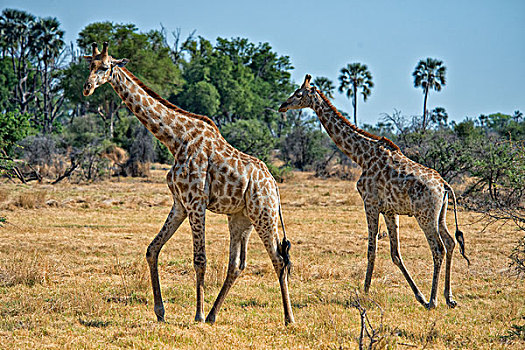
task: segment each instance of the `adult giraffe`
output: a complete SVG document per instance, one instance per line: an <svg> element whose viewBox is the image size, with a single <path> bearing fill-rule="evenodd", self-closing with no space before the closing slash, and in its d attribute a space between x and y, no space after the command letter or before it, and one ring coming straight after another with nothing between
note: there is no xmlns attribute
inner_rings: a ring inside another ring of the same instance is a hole
<svg viewBox="0 0 525 350"><path fill-rule="evenodd" d="M456 238L460 246L460 251L465 259L463 234L458 227L456 209L456 199L452 188L436 171L415 162L403 155L398 146L388 139L371 134L358 128L343 117L325 96L310 83L311 76L307 74L304 83L280 106L279 111L284 112L290 109L310 108L315 111L327 132L340 149L362 168L362 174L357 183L357 188L364 202L369 234L368 245L368 263L364 288L368 293L374 266L377 242L379 214L383 214L389 234L392 260L399 267L419 302L429 309L436 307L436 296L441 265L446 253L446 262L444 294L448 307L455 307L457 303L453 300L450 288L450 270L455 243L446 226L446 213L449 193L453 199L456 224ZM399 215L414 216L424 232L431 249L434 265L433 278L430 299L428 303L414 282L404 265L399 250Z"/></svg>
<svg viewBox="0 0 525 350"><path fill-rule="evenodd" d="M230 252L227 276L218 296L205 322L214 323L218 312L230 288L245 267L247 246L251 230L255 227L271 259L279 280L286 323L293 323L294 319L289 298L287 279L290 264L288 252L290 245L285 236L277 184L263 162L237 150L223 138L215 124L207 117L187 112L172 104L155 93L124 67L128 59L115 59L108 55L108 43L104 42L102 53L98 50L96 42L92 44L92 56L84 56L90 65L90 73L83 90L84 97L91 95L97 87L109 82L128 107L153 135L166 145L174 157L175 163L167 175L167 182L173 196L174 204L163 227L148 247L146 255L150 271L154 300L154 310L158 321L164 321L165 312L162 299L158 274L158 256L162 247L172 236L184 220L188 217L193 237L194 265L196 273L196 321L203 321L203 290L206 265L205 242L205 210L228 215L230 235ZM279 243L278 230L279 218L283 227L283 241Z"/></svg>

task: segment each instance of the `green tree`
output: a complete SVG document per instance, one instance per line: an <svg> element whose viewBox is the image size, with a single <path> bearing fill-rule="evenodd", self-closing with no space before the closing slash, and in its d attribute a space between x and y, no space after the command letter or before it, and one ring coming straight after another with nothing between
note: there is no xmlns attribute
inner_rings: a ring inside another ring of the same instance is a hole
<svg viewBox="0 0 525 350"><path fill-rule="evenodd" d="M17 83L16 80L16 76L12 68L9 58L5 57L6 58L0 58L0 113L5 113L3 112L14 110L14 105L12 99L13 92Z"/></svg>
<svg viewBox="0 0 525 350"><path fill-rule="evenodd" d="M9 111L4 113L0 113L0 175L8 174L12 173L19 178L23 182L25 182L23 176L15 166L13 159L14 149L19 141L26 137L30 131L29 114L21 114L15 111Z"/></svg>
<svg viewBox="0 0 525 350"><path fill-rule="evenodd" d="M273 134L278 134L280 117L275 108L293 89L289 71L292 68L288 56L280 56L272 50L271 46L267 43L254 44L243 38L234 38L230 40L218 37L215 47L206 39L199 37L186 45L189 56L188 61L182 64L184 77L190 87L202 81L209 83L215 87L219 95L220 101L215 115L210 115L220 128L227 124L242 119L257 119L262 120ZM177 96L176 103L189 110L194 102L186 100L190 98L188 93L183 93Z"/></svg>
<svg viewBox="0 0 525 350"><path fill-rule="evenodd" d="M446 108L440 107L435 107L431 112L429 117L430 121L431 122L439 127L443 127L447 125L448 118L448 114L445 109Z"/></svg>
<svg viewBox="0 0 525 350"><path fill-rule="evenodd" d="M272 137L269 130L262 121L253 119L245 120L238 120L223 127L221 131L227 141L235 147L243 152L254 156L266 162L270 161L270 154L276 143L275 138Z"/></svg>
<svg viewBox="0 0 525 350"><path fill-rule="evenodd" d="M13 156L13 150L17 143L28 135L31 129L29 121L29 114L21 114L15 111L15 112L0 113L0 149L4 156Z"/></svg>
<svg viewBox="0 0 525 350"><path fill-rule="evenodd" d="M322 93L328 97L328 98L333 99L334 97L333 92L334 94L335 87L333 83L330 79L326 77L320 76L321 77L316 77L313 82L313 85L317 87Z"/></svg>
<svg viewBox="0 0 525 350"><path fill-rule="evenodd" d="M442 61L428 57L426 60L420 60L413 73L415 87L422 87L424 95L423 110L423 115L422 130L425 130L427 125L427 100L429 91L432 89L439 92L446 83L446 67L444 66Z"/></svg>
<svg viewBox="0 0 525 350"><path fill-rule="evenodd" d="M199 81L199 82L189 85L185 91L181 93L180 97L184 102L184 108L185 108L193 112L209 116L215 116L219 109L220 103L220 96L215 86L208 82L203 80Z"/></svg>
<svg viewBox="0 0 525 350"><path fill-rule="evenodd" d="M375 85L372 81L372 76L366 65L359 63L351 63L341 69L339 79L340 83L339 87L339 91L345 94L348 99L352 99L352 103L354 114L354 124L357 125L357 95L360 89L364 102L366 102L371 93L371 88Z"/></svg>

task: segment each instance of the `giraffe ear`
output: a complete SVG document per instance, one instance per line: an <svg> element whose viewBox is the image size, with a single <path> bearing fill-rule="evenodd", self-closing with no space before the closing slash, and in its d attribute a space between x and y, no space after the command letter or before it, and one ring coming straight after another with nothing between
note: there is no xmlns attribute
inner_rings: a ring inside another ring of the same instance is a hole
<svg viewBox="0 0 525 350"><path fill-rule="evenodd" d="M92 58L92 56L83 56L83 59L87 61L89 63L91 62Z"/></svg>
<svg viewBox="0 0 525 350"><path fill-rule="evenodd" d="M119 67L124 67L129 61L129 59L123 58L124 59L117 60L113 60L114 65L118 66Z"/></svg>

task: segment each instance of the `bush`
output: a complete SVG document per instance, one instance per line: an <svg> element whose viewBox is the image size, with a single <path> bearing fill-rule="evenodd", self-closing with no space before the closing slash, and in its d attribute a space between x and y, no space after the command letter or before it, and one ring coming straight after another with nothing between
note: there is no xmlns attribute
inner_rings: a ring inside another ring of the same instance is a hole
<svg viewBox="0 0 525 350"><path fill-rule="evenodd" d="M308 121L305 122L298 120L287 135L282 139L281 146L284 161L289 163L295 168L301 170L307 170L312 168L315 162L322 160L329 151L332 143L327 134L316 128Z"/></svg>
<svg viewBox="0 0 525 350"><path fill-rule="evenodd" d="M238 120L223 127L221 131L227 141L236 148L243 152L258 158L266 162L268 162L270 158L270 154L276 143L267 126L263 122L253 119L248 120Z"/></svg>

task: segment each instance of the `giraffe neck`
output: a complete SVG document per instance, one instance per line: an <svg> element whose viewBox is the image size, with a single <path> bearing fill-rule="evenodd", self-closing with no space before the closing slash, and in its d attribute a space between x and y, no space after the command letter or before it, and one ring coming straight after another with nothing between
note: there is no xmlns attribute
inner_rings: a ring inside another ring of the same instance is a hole
<svg viewBox="0 0 525 350"><path fill-rule="evenodd" d="M317 91L312 109L315 111L328 134L336 144L341 151L342 151L361 167L366 168L369 160L378 150L377 144L379 137L367 133L353 125L337 111L335 107L330 103L328 99Z"/></svg>
<svg viewBox="0 0 525 350"><path fill-rule="evenodd" d="M110 83L116 92L128 107L145 127L157 138L169 148L172 153L175 153L182 144L186 143L195 138L197 133L205 133L209 136L219 134L217 127L209 118L187 112L163 99L145 85L129 71L124 68L115 67L111 78Z"/></svg>

